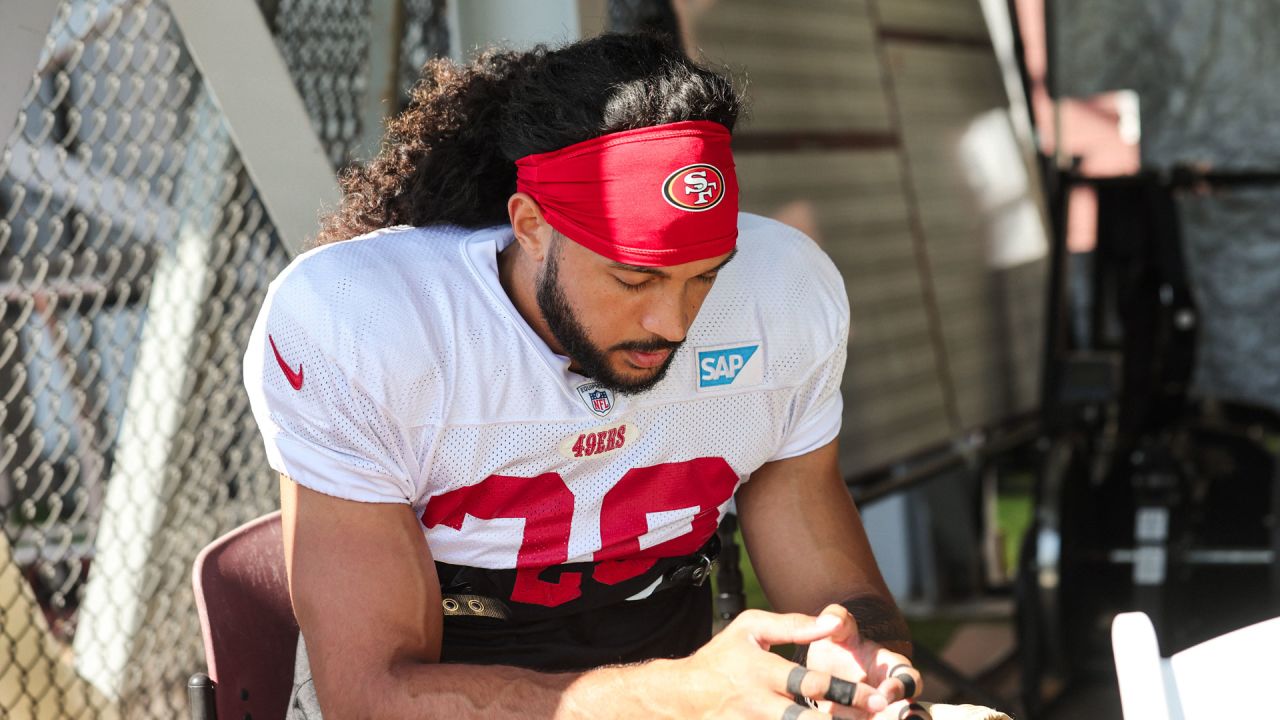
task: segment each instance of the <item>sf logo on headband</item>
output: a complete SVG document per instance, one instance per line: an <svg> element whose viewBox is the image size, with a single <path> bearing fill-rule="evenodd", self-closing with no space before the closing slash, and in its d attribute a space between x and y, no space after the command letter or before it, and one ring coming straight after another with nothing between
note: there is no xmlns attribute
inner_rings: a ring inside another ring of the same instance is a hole
<svg viewBox="0 0 1280 720"><path fill-rule="evenodd" d="M670 204L680 209L693 212L699 212L711 209L720 203L724 196L724 181L722 173L713 165L702 163L684 166L670 174L663 184L663 197Z"/></svg>

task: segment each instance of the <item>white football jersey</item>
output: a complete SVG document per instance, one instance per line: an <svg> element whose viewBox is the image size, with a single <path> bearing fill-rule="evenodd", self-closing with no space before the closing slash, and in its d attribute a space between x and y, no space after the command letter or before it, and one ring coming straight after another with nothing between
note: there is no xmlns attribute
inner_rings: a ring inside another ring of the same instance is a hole
<svg viewBox="0 0 1280 720"><path fill-rule="evenodd" d="M437 563L516 572L510 601L551 608L579 599L592 585L625 589L625 596L641 596L662 579L651 575L657 560L695 553L712 534L740 484L764 463L811 452L838 435L849 312L842 280L828 257L804 234L771 219L742 214L737 257L722 269L665 378L647 393L616 394L569 370L569 360L552 352L520 316L498 282L497 253L514 240L509 228L396 227L315 249L297 258L272 284L253 331L245 359L245 381L272 467L310 489L349 500L412 505ZM580 570L553 577L544 571L567 564Z"/></svg>

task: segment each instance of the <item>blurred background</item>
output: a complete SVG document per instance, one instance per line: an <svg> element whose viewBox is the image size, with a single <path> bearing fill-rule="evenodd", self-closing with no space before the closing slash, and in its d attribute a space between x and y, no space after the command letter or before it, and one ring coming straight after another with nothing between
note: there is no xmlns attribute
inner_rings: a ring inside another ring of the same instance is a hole
<svg viewBox="0 0 1280 720"><path fill-rule="evenodd" d="M930 701L990 704L1020 718L1121 717L1109 629L1116 612L1146 611L1165 656L1280 613L1280 466L1280 227L1270 209L1280 202L1279 63L1280 0L1115 2L1090 0L218 0L0 0L0 717L25 718L169 718L186 714L186 679L205 665L190 576L194 555L217 536L278 506L277 489L241 386L241 354L268 283L314 235L318 210L337 201L336 173L377 153L384 119L404 108L421 64L434 56L465 60L480 46L556 44L614 29L664 32L694 56L731 74L752 108L733 139L745 210L776 217L814 236L843 272L853 313L840 458L888 583L911 620ZM747 564L728 557L718 573L719 614L766 605Z"/></svg>

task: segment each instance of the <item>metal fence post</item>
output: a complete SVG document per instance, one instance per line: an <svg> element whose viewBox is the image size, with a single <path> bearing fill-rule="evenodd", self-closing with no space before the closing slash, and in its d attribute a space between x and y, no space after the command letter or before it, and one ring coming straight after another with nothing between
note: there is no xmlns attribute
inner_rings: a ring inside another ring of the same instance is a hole
<svg viewBox="0 0 1280 720"><path fill-rule="evenodd" d="M397 112L399 93L398 83L403 31L403 9L401 0L371 0L371 32L369 54L369 80L365 97L362 103L362 131L359 146L359 161L369 161L379 152L385 119Z"/></svg>

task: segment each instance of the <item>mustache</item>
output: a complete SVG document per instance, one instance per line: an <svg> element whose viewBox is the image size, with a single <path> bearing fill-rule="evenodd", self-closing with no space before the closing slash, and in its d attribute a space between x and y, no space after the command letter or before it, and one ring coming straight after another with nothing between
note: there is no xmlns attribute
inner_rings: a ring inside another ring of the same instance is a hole
<svg viewBox="0 0 1280 720"><path fill-rule="evenodd" d="M684 341L669 341L658 339L644 341L629 341L617 344L612 347L613 350L631 351L640 352L658 352L664 350L670 350L674 352L682 346Z"/></svg>

